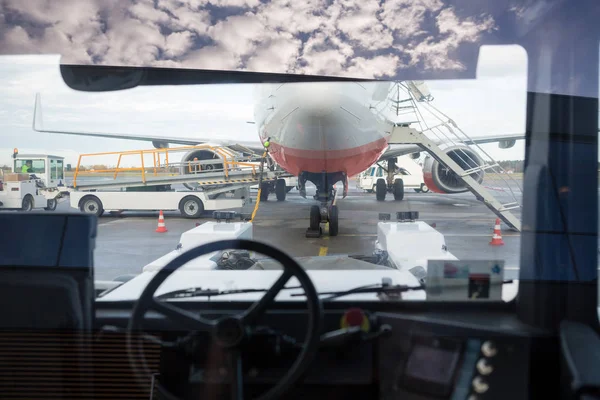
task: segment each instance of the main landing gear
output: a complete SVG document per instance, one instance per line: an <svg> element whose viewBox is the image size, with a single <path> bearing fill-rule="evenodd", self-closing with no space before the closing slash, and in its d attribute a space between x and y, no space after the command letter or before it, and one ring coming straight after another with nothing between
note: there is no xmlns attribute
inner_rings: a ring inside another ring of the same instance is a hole
<svg viewBox="0 0 600 400"><path fill-rule="evenodd" d="M301 195L306 198L305 184L308 179L315 184L317 189L314 197L320 204L311 206L310 211L310 225L306 232L306 238L318 238L322 236L323 232L321 224L328 224L329 230L329 236L333 237L338 235L339 229L339 210L336 203L337 195L337 190L332 186L341 180L344 186L343 193L343 197L346 197L348 188L348 179L346 173L302 173L299 177L299 191Z"/></svg>
<svg viewBox="0 0 600 400"><path fill-rule="evenodd" d="M395 178L396 166L396 159L392 158L387 160L387 175L386 179L381 178L377 180L375 189L376 193L376 197L377 201L385 201L385 199L387 192L391 192L394 196L394 200L399 201L403 200L404 196L404 186L402 178Z"/></svg>
<svg viewBox="0 0 600 400"><path fill-rule="evenodd" d="M270 193L274 192L276 196L277 201L285 201L287 192L290 190L286 187L286 183L285 179L277 179L276 181L264 182L261 185L261 201L267 201Z"/></svg>

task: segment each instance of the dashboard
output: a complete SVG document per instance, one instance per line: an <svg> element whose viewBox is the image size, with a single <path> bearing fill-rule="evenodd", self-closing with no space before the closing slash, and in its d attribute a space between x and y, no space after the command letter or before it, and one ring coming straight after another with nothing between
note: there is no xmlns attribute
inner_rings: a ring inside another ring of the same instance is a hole
<svg viewBox="0 0 600 400"><path fill-rule="evenodd" d="M540 372L531 368L534 362L555 361L550 359L556 352L556 342L548 332L531 328L519 322L510 303L466 304L353 304L351 309L342 302L326 304L321 346L307 373L283 398L289 399L302 398L364 398L388 400L397 399L509 399L551 398L559 376L553 377L551 371ZM278 381L289 369L298 354L297 348L305 333L306 313L298 304L274 303L257 324L262 327L242 348L244 390L245 398L254 398ZM156 364L156 373L164 387L180 398L230 398L226 361L211 344L210 337L199 334L188 343L188 350L162 348ZM205 309L206 304L182 302L179 306L210 319L244 311L249 304L235 303L239 310L231 310L232 303L210 302L210 309ZM129 312L120 305L103 303L103 309L97 310L97 326L116 325L126 327ZM170 330L168 321L159 315L149 315L147 319L148 329L160 335L166 341L181 339L185 333ZM346 334L351 326L360 327L361 335Z"/></svg>

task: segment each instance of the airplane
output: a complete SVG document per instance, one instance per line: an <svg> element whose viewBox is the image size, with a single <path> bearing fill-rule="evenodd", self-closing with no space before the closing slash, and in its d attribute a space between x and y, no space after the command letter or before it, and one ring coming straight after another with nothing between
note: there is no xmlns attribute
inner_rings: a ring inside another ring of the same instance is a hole
<svg viewBox="0 0 600 400"><path fill-rule="evenodd" d="M259 84L255 87L254 122L257 128L258 141L246 142L205 138L187 138L95 132L60 131L43 129L41 119L41 101L39 92L36 96L33 123L34 131L50 133L145 141L149 141L157 148L165 148L171 144L194 145L205 143L226 147L238 152L250 151L261 154L266 148L271 160L284 170L298 177L298 188L301 195L306 198L306 182L310 180L316 187L315 199L319 203L310 208L310 225L306 236L321 236L320 223L329 222L329 236L337 236L339 211L335 202L337 192L335 185L340 181L343 185L343 198L348 194L348 178L360 173L378 161L386 161L388 166L387 182L383 180L376 186L377 200L384 200L387 192L392 191L395 200L403 200L404 190L401 179L394 179L396 157L406 155L417 157L423 149L417 144L389 144L391 120L375 110L374 104L394 103L389 93L394 81L371 82L316 82ZM524 139L524 134L503 134L471 139L447 147L445 151L466 170L483 165L483 160L469 145L498 142L501 148L511 148L518 139ZM423 166L424 181L430 190L439 193L460 193L468 190L461 178L450 172L433 157L427 156ZM286 188L284 184L269 182L262 187L265 200L272 191L280 202L285 200ZM221 157L208 149L190 151L181 161L214 159ZM415 98L432 97L423 81L408 81L408 87ZM481 182L485 173L481 170L473 175Z"/></svg>

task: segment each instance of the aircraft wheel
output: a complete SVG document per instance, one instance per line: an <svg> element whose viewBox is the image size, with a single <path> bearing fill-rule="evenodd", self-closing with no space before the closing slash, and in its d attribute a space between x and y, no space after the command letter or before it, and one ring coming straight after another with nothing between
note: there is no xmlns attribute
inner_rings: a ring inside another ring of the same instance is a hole
<svg viewBox="0 0 600 400"><path fill-rule="evenodd" d="M377 180L376 185L376 197L377 201L384 201L387 191L387 184L385 180L381 178Z"/></svg>
<svg viewBox="0 0 600 400"><path fill-rule="evenodd" d="M428 193L429 191L428 187L424 184L421 184L420 191L423 193Z"/></svg>
<svg viewBox="0 0 600 400"><path fill-rule="evenodd" d="M397 201L403 200L404 196L404 187L403 180L401 179L396 179L394 182L393 192L394 194L394 199Z"/></svg>
<svg viewBox="0 0 600 400"><path fill-rule="evenodd" d="M270 184L268 183L262 183L261 188L261 193L260 200L263 201L267 201L268 199L270 188Z"/></svg>
<svg viewBox="0 0 600 400"><path fill-rule="evenodd" d="M339 228L338 223L338 215L339 213L337 205L332 205L329 212L329 236L333 237L338 235Z"/></svg>
<svg viewBox="0 0 600 400"><path fill-rule="evenodd" d="M319 207L317 205L313 205L310 209L310 229L313 230L319 230L320 226L320 219L321 221L320 211Z"/></svg>
<svg viewBox="0 0 600 400"><path fill-rule="evenodd" d="M286 195L286 183L284 179L278 179L276 182L275 193L276 191L276 197L278 201L285 201Z"/></svg>

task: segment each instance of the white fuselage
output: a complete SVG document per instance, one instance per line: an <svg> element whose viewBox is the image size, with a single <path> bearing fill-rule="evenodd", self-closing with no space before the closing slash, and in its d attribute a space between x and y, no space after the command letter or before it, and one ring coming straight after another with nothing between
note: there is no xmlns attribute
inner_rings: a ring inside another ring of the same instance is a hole
<svg viewBox="0 0 600 400"><path fill-rule="evenodd" d="M388 134L385 129L384 120L376 113L372 111L371 106L382 99L382 93L387 94L388 82L317 82L313 83L292 83L260 85L257 91L255 110L255 118L261 143L269 139L271 157L283 168L296 176L303 172L343 172L350 176L358 174L376 162L387 147Z"/></svg>

